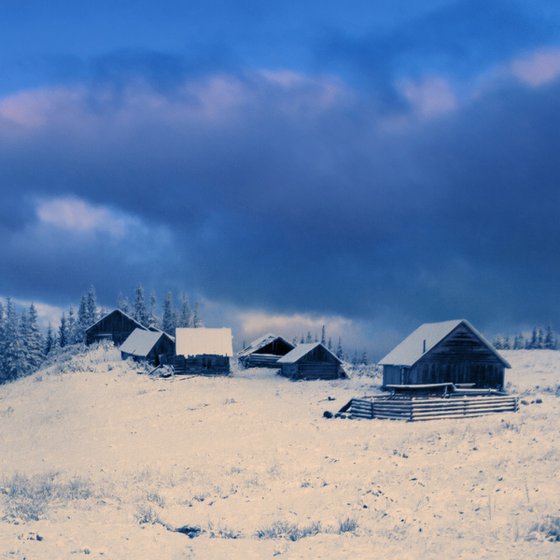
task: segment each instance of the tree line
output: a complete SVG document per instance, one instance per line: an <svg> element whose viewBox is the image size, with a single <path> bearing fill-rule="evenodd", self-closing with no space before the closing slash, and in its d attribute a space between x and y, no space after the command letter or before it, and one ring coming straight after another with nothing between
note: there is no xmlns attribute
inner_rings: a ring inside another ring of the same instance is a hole
<svg viewBox="0 0 560 560"><path fill-rule="evenodd" d="M536 349L544 349L557 350L559 345L558 341L558 337L550 326L544 327L533 327L530 337L520 334L510 337L509 335L496 337L493 342L496 349L525 349L529 350Z"/></svg>
<svg viewBox="0 0 560 560"><path fill-rule="evenodd" d="M98 305L95 288L91 286L87 292L83 294L77 307L72 305L62 313L58 325L49 324L44 333L39 325L37 309L33 302L19 313L12 298L7 297L4 302L0 302L0 383L28 375L39 369L49 355L58 349L85 342L85 330L106 314L108 310ZM198 301L193 302L192 308L186 295L181 294L178 299L179 306L175 305L172 292L166 292L160 315L155 293L151 294L147 302L144 293L144 288L140 285L135 289L131 304L126 296L120 295L116 306L145 326L155 326L174 336L176 327L202 327Z"/></svg>

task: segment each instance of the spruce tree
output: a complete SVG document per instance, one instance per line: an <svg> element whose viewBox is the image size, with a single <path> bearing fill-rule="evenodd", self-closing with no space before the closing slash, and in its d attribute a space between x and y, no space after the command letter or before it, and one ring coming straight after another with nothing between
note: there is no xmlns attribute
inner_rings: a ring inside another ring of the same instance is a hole
<svg viewBox="0 0 560 560"><path fill-rule="evenodd" d="M176 320L176 316L173 305L173 297L171 292L167 292L164 302L162 325L163 330L170 335L175 336Z"/></svg>
<svg viewBox="0 0 560 560"><path fill-rule="evenodd" d="M343 359L344 353L341 340L341 337L339 337L336 351L336 355L339 359Z"/></svg>
<svg viewBox="0 0 560 560"><path fill-rule="evenodd" d="M86 318L88 323L86 328L94 324L97 320L97 306L95 289L92 284L87 294L86 301Z"/></svg>
<svg viewBox="0 0 560 560"><path fill-rule="evenodd" d="M63 348L68 345L68 336L66 316L65 312L63 312L61 318L58 333L58 347Z"/></svg>
<svg viewBox="0 0 560 560"><path fill-rule="evenodd" d="M194 315L190 308L187 296L183 293L181 296L181 304L180 313L178 321L178 327L194 327Z"/></svg>
<svg viewBox="0 0 560 560"><path fill-rule="evenodd" d="M79 343L84 342L85 338L85 333L86 329L90 326L88 322L87 299L85 295L82 295L79 306L78 310L78 314L75 329L75 342Z"/></svg>
<svg viewBox="0 0 560 560"><path fill-rule="evenodd" d="M2 364L1 381L11 380L17 378L21 369L22 349L19 320L17 314L14 304L11 298L6 298L6 305L4 327L4 340L2 356Z"/></svg>
<svg viewBox="0 0 560 560"><path fill-rule="evenodd" d="M540 349L544 348L544 334L542 328L539 328L537 334L537 348Z"/></svg>
<svg viewBox="0 0 560 560"><path fill-rule="evenodd" d="M56 342L54 336L54 332L51 324L49 323L47 330L45 339L44 354L47 355L52 351L55 346Z"/></svg>
<svg viewBox="0 0 560 560"><path fill-rule="evenodd" d="M125 296L121 293L119 293L119 295L117 299L117 308L119 309L128 315L131 315L130 304L127 296Z"/></svg>
<svg viewBox="0 0 560 560"><path fill-rule="evenodd" d="M544 340L544 347L547 349L556 349L556 342L552 329L550 325L549 324L546 328L546 332Z"/></svg>
<svg viewBox="0 0 560 560"><path fill-rule="evenodd" d="M368 365L368 361L367 352L364 350L361 356L360 363L364 365Z"/></svg>
<svg viewBox="0 0 560 560"><path fill-rule="evenodd" d="M44 341L38 323L38 315L34 304L32 303L29 308L27 315L26 336L24 340L24 344L26 349L27 372L35 372L40 366L44 359Z"/></svg>
<svg viewBox="0 0 560 560"><path fill-rule="evenodd" d="M73 306L69 307L66 325L68 336L68 344L74 344L78 342L77 327L77 321L75 312Z"/></svg>
<svg viewBox="0 0 560 560"><path fill-rule="evenodd" d="M192 315L192 327L194 328L198 328L202 327L202 322L200 317L199 308L199 303L195 301L194 308Z"/></svg>
<svg viewBox="0 0 560 560"><path fill-rule="evenodd" d="M144 326L148 323L148 316L145 304L144 290L142 286L138 285L136 289L135 294L134 312L133 317Z"/></svg>
<svg viewBox="0 0 560 560"><path fill-rule="evenodd" d="M306 338L306 343L312 343L313 341L313 339L310 331L308 331Z"/></svg>
<svg viewBox="0 0 560 560"><path fill-rule="evenodd" d="M326 332L325 325L322 325L321 332L321 343L326 346Z"/></svg>
<svg viewBox="0 0 560 560"><path fill-rule="evenodd" d="M332 341L331 337L329 337L327 343L327 347L331 352L332 350Z"/></svg>
<svg viewBox="0 0 560 560"><path fill-rule="evenodd" d="M159 328L160 327L160 323L159 319L157 315L157 300L155 292L152 291L151 295L150 295L148 316L148 323L155 326Z"/></svg>

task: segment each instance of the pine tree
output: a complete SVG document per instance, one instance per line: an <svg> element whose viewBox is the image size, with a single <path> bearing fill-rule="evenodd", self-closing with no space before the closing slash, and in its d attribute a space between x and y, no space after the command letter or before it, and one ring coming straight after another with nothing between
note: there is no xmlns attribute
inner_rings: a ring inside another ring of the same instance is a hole
<svg viewBox="0 0 560 560"><path fill-rule="evenodd" d="M199 312L199 303L195 301L194 308L192 315L192 327L194 328L198 328L202 327L202 323Z"/></svg>
<svg viewBox="0 0 560 560"><path fill-rule="evenodd" d="M304 344L305 343L305 339L303 334L302 333L300 340L300 344Z"/></svg>
<svg viewBox="0 0 560 560"><path fill-rule="evenodd" d="M544 348L544 334L542 328L539 328L537 334L537 348L540 349Z"/></svg>
<svg viewBox="0 0 560 560"><path fill-rule="evenodd" d="M336 351L336 355L339 359L343 359L344 353L341 340L341 337L339 337Z"/></svg>
<svg viewBox="0 0 560 560"><path fill-rule="evenodd" d="M93 325L97 320L97 311L96 294L93 285L89 289L86 299L86 311L87 327Z"/></svg>
<svg viewBox="0 0 560 560"><path fill-rule="evenodd" d="M308 331L306 338L306 343L312 343L313 341L313 339L310 331Z"/></svg>
<svg viewBox="0 0 560 560"><path fill-rule="evenodd" d="M536 327L534 328L533 329L531 339L528 346L530 349L534 349L538 348L538 336Z"/></svg>
<svg viewBox="0 0 560 560"><path fill-rule="evenodd" d="M29 308L26 318L26 334L23 342L26 349L26 370L31 373L37 370L40 366L44 359L44 340L38 325L38 315L34 304L32 303Z"/></svg>
<svg viewBox="0 0 560 560"><path fill-rule="evenodd" d="M176 323L176 316L173 305L173 297L171 292L167 292L164 302L163 316L162 323L162 327L165 332L173 336L175 335Z"/></svg>
<svg viewBox="0 0 560 560"><path fill-rule="evenodd" d="M352 364L355 366L358 365L359 362L358 357L358 352L355 348L352 360Z"/></svg>
<svg viewBox="0 0 560 560"><path fill-rule="evenodd" d="M135 292L135 296L134 311L133 315L134 319L144 325L148 324L148 315L145 304L144 290L142 286L138 285Z"/></svg>
<svg viewBox="0 0 560 560"><path fill-rule="evenodd" d="M2 361L1 381L11 380L17 378L19 374L21 366L22 350L20 334L20 325L15 307L11 298L6 298L6 305L4 327L4 341L1 355Z"/></svg>
<svg viewBox="0 0 560 560"><path fill-rule="evenodd" d="M74 344L78 342L77 329L77 321L75 313L73 306L69 307L66 325L68 336L68 344Z"/></svg>
<svg viewBox="0 0 560 560"><path fill-rule="evenodd" d="M507 350L511 349L511 345L509 336L506 336L503 340L503 349Z"/></svg>
<svg viewBox="0 0 560 560"><path fill-rule="evenodd" d="M190 308L187 296L184 294L181 295L181 305L179 318L177 327L190 327L194 326L194 317L193 313Z"/></svg>
<svg viewBox="0 0 560 560"><path fill-rule="evenodd" d="M360 359L360 363L364 365L368 365L368 361L367 352L364 350L362 354Z"/></svg>
<svg viewBox="0 0 560 560"><path fill-rule="evenodd" d="M293 337L292 342L292 344L294 347L298 345L298 341L297 337Z"/></svg>
<svg viewBox="0 0 560 560"><path fill-rule="evenodd" d="M321 344L326 345L326 332L325 325L322 325L321 332Z"/></svg>
<svg viewBox="0 0 560 560"><path fill-rule="evenodd" d="M68 337L67 324L65 312L62 313L62 314L58 332L58 347L63 348L68 345Z"/></svg>
<svg viewBox="0 0 560 560"><path fill-rule="evenodd" d="M52 325L49 323L46 334L45 341L44 354L47 355L52 351L55 346L56 342L54 336Z"/></svg>
<svg viewBox="0 0 560 560"><path fill-rule="evenodd" d="M88 322L87 299L85 295L82 295L79 306L78 311L77 319L75 327L74 338L75 342L78 343L84 342L85 338L85 331L91 325Z"/></svg>
<svg viewBox="0 0 560 560"><path fill-rule="evenodd" d="M544 347L547 349L556 349L556 342L552 329L550 325L549 324L546 328L546 332L544 340Z"/></svg>
<svg viewBox="0 0 560 560"><path fill-rule="evenodd" d="M130 303L127 296L125 296L121 293L119 293L119 295L117 299L117 308L119 309L128 315L132 314L131 313L130 307Z"/></svg>
<svg viewBox="0 0 560 560"><path fill-rule="evenodd" d="M327 343L327 348L332 351L332 341L331 337L329 337Z"/></svg>
<svg viewBox="0 0 560 560"><path fill-rule="evenodd" d="M160 326L160 322L157 313L157 300L155 292L152 291L149 302L149 313L148 311L149 316L148 320L149 324L158 327Z"/></svg>

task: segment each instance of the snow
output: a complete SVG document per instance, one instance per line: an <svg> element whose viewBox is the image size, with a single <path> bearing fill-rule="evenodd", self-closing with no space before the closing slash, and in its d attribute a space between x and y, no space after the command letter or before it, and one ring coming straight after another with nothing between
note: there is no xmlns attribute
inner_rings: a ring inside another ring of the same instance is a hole
<svg viewBox="0 0 560 560"><path fill-rule="evenodd" d="M233 356L231 328L176 328L176 351L177 355L190 356L207 354L212 355Z"/></svg>
<svg viewBox="0 0 560 560"><path fill-rule="evenodd" d="M154 346L163 335L164 337L164 333L160 331L153 331L136 328L123 343L120 347L120 351L131 355L144 357L147 356Z"/></svg>
<svg viewBox="0 0 560 560"><path fill-rule="evenodd" d="M560 544L547 541L534 527L550 517L559 517L559 478L560 352L542 351L503 352L514 368L505 375L510 386L526 403L517 414L499 414L466 420L413 423L323 419L322 411L340 409L351 397L377 391L371 379L364 376L334 381L292 382L268 370L236 370L231 377L181 377L164 380L136 374L136 364L121 360L117 349L91 348L86 356L68 356L36 375L0 387L0 558L45 560L78 558L149 559L352 558L557 558ZM170 529L188 525L202 528L201 536L192 539ZM30 511L33 501L44 507L37 521L13 516ZM291 524L300 530L291 533L296 540L268 537ZM341 532L341 523L348 519L358 525L353 531ZM28 502L13 496L17 485L26 489Z"/></svg>
<svg viewBox="0 0 560 560"><path fill-rule="evenodd" d="M432 349L462 323L475 333L480 340L509 368L509 365L480 332L475 329L467 320L462 319L433 323L426 323L420 326L407 337L378 363L382 365L413 366L424 354Z"/></svg>

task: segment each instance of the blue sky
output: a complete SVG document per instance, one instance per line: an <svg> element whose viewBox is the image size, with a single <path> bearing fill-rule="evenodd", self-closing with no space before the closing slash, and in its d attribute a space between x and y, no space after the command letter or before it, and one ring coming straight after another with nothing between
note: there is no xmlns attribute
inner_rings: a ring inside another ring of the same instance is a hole
<svg viewBox="0 0 560 560"><path fill-rule="evenodd" d="M500 2L303 2L293 6L256 2L24 2L6 0L0 4L0 232L3 242L0 293L39 302L51 310L75 301L92 282L107 305L140 282L147 288L185 290L203 300L209 326L233 325L241 340L271 329L294 334L328 323L331 333L377 357L421 322L465 317L489 334L549 323L559 329L560 297L559 223L560 135L560 9L554 1Z"/></svg>

